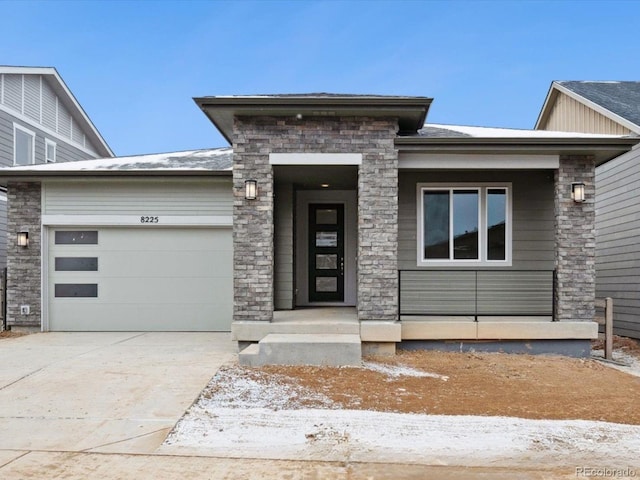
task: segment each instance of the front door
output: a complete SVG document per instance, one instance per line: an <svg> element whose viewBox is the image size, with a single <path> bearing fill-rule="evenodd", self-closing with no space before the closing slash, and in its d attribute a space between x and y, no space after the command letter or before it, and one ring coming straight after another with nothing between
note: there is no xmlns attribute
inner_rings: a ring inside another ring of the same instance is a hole
<svg viewBox="0 0 640 480"><path fill-rule="evenodd" d="M309 302L344 302L344 204L309 204L309 296Z"/></svg>

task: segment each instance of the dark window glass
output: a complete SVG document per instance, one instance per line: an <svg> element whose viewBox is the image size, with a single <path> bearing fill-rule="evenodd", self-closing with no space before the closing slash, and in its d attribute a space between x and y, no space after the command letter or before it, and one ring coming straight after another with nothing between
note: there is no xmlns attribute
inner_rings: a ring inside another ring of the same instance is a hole
<svg viewBox="0 0 640 480"><path fill-rule="evenodd" d="M55 231L55 244L59 245L74 244L91 244L96 245L98 242L98 231Z"/></svg>
<svg viewBox="0 0 640 480"><path fill-rule="evenodd" d="M337 277L316 277L316 292L337 292Z"/></svg>
<svg viewBox="0 0 640 480"><path fill-rule="evenodd" d="M338 232L334 231L330 231L328 232L316 232L316 247L338 247Z"/></svg>
<svg viewBox="0 0 640 480"><path fill-rule="evenodd" d="M316 269L332 269L334 270L338 268L338 261L337 263L338 255L336 254L316 254Z"/></svg>
<svg viewBox="0 0 640 480"><path fill-rule="evenodd" d="M337 224L338 218L338 213L336 209L316 209L316 224L323 225L321 224L328 225L333 225Z"/></svg>
<svg viewBox="0 0 640 480"><path fill-rule="evenodd" d="M502 189L488 189L487 194L487 260L506 260L506 190Z"/></svg>
<svg viewBox="0 0 640 480"><path fill-rule="evenodd" d="M426 259L449 259L449 225L450 211L449 200L450 196L449 191L425 191L423 200L424 204L424 255Z"/></svg>
<svg viewBox="0 0 640 480"><path fill-rule="evenodd" d="M55 271L98 271L98 257L55 257Z"/></svg>
<svg viewBox="0 0 640 480"><path fill-rule="evenodd" d="M98 284L55 284L55 297L59 298L62 297L89 297L94 298L98 296Z"/></svg>
<svg viewBox="0 0 640 480"><path fill-rule="evenodd" d="M453 194L453 223L454 245L454 259L470 259L475 260L479 258L479 245L478 224L479 204L478 191L474 190L455 190Z"/></svg>

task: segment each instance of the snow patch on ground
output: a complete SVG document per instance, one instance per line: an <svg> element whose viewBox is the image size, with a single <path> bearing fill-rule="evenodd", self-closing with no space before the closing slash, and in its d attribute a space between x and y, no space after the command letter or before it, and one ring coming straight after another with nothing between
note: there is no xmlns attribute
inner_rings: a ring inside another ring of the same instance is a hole
<svg viewBox="0 0 640 480"><path fill-rule="evenodd" d="M603 360L606 364L608 366L632 375L640 377L640 359L619 349L614 349L612 357L615 363L607 362L604 358L604 349L594 349L592 352L592 357Z"/></svg>
<svg viewBox="0 0 640 480"><path fill-rule="evenodd" d="M396 378L404 376L423 378L435 378L446 381L450 378L447 376L429 372L422 371L411 367L400 365L394 365L382 364L371 362L363 362L363 368L377 372L392 378Z"/></svg>
<svg viewBox="0 0 640 480"><path fill-rule="evenodd" d="M527 419L502 417L423 415L338 409L327 396L290 384L286 377L232 366L222 368L212 380L199 399L178 423L157 453L193 455L202 454L229 457L306 460L411 463L444 465L514 467L538 467L542 464L549 468L586 465L640 468L640 426L578 420L564 421ZM366 362L364 366L390 376L415 375L432 377L436 375L403 366L393 367Z"/></svg>

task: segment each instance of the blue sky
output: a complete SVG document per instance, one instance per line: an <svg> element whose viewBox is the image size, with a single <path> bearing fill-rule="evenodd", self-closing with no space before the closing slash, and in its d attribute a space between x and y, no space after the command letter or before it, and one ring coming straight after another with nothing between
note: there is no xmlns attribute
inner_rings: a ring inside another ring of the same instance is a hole
<svg viewBox="0 0 640 480"><path fill-rule="evenodd" d="M324 92L422 95L435 98L427 121L435 123L532 128L552 80L640 80L638 24L640 1L290 1L27 1L0 0L0 23L4 37L0 47L0 65L55 66L117 155L123 155L226 146L225 141L192 101L192 97L211 95Z"/></svg>

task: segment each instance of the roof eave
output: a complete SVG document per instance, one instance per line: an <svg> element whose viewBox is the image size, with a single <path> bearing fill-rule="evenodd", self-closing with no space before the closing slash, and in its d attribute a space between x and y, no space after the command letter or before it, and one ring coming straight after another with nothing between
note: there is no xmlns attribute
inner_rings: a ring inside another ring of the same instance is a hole
<svg viewBox="0 0 640 480"><path fill-rule="evenodd" d="M158 170L154 171L144 170L90 170L62 171L61 170L48 172L38 171L8 171L0 173L0 183L5 183L8 181L27 181L42 180L50 178L78 177L91 178L91 177L102 178L115 177L113 178L130 177L191 177L202 176L206 177L227 176L232 176L232 170Z"/></svg>
<svg viewBox="0 0 640 480"><path fill-rule="evenodd" d="M232 143L233 125L233 118L237 116L321 116L325 117L350 116L398 117L400 131L415 132L424 124L432 99L427 97L334 97L290 97L196 97L194 101L230 144Z"/></svg>
<svg viewBox="0 0 640 480"><path fill-rule="evenodd" d="M596 164L600 165L620 155L629 151L640 142L640 137L626 137L606 139L600 138L478 138L474 137L438 138L398 137L395 142L400 151L407 151L429 153L493 153L500 154L531 153L569 155L593 155L596 159Z"/></svg>

